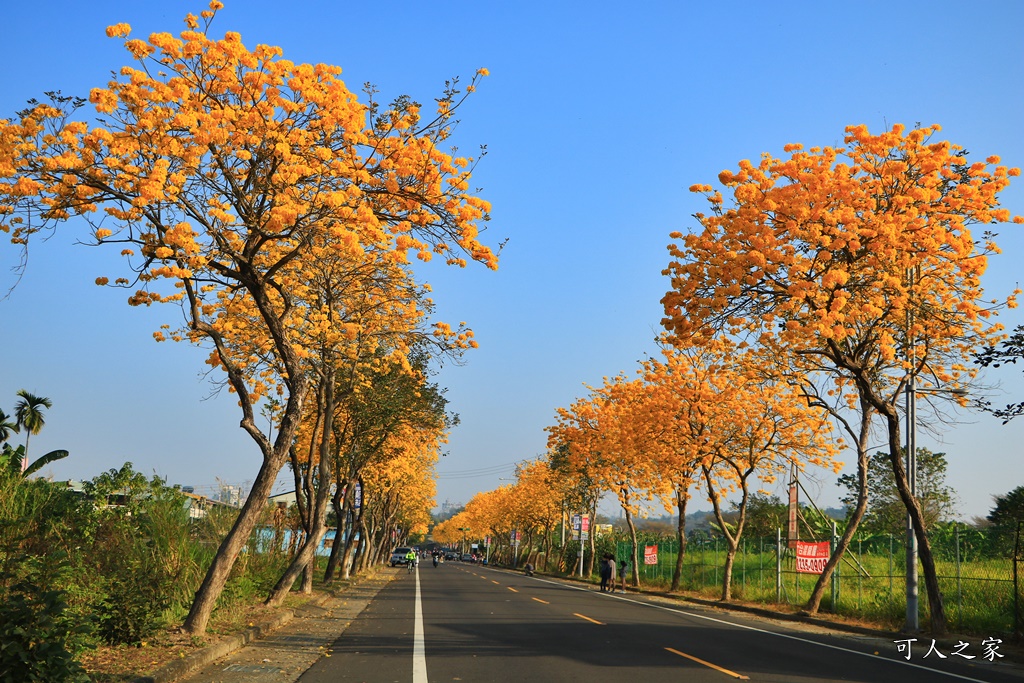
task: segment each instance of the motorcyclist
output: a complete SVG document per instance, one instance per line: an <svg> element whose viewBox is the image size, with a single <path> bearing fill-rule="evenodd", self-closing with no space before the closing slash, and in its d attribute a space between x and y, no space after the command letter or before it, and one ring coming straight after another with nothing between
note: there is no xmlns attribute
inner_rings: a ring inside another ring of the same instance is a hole
<svg viewBox="0 0 1024 683"><path fill-rule="evenodd" d="M527 562L524 569L526 576L533 576L534 572L534 566L531 562Z"/></svg>
<svg viewBox="0 0 1024 683"><path fill-rule="evenodd" d="M432 556L433 561L433 565L436 569L439 563L439 558L437 553L435 551Z"/></svg>

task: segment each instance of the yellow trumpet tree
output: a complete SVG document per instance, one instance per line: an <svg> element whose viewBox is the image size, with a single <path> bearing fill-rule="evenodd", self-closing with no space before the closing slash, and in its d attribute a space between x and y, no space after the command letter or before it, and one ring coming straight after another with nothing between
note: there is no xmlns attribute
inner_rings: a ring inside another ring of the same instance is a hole
<svg viewBox="0 0 1024 683"><path fill-rule="evenodd" d="M709 185L695 185L690 190L707 195L711 212L695 214L700 229L686 235L674 232L666 274L671 277L671 288L664 298L666 330L684 343L720 335L746 339L789 365L796 375L825 376L832 386L825 391L842 397L854 410L859 403L882 416L888 436L890 458L899 493L912 521L927 585L932 633L945 632L945 617L931 550L918 501L912 494L901 458L899 398L909 382L922 381L935 386L960 387L974 376L966 363L973 348L998 336L1000 328L989 320L997 304L984 301L980 278L997 247L987 233L977 240L970 226L1024 221L999 206L998 195L1020 171L1001 165L998 157L971 163L962 149L945 141L933 141L938 125L909 130L898 125L876 136L860 125L846 128L845 146L804 148L796 144L786 146L787 159L764 154L758 163L742 160L737 171L722 171L718 180L732 196L730 202Z"/></svg>
<svg viewBox="0 0 1024 683"><path fill-rule="evenodd" d="M730 599L732 568L744 529L751 484L754 478L768 485L793 465L801 469L809 465L833 468L837 473L842 464L834 462L833 457L837 443L831 439L831 426L826 413L807 401L799 389L780 381L760 378L755 359L739 354L732 364L719 366L716 373L717 392L708 398L716 404L708 430L711 438L701 443L700 473L727 546L721 597L723 601ZM730 492L738 492L737 517L733 527L726 523L722 510L723 496Z"/></svg>
<svg viewBox="0 0 1024 683"><path fill-rule="evenodd" d="M512 496L515 502L516 513L515 528L521 531L523 538L519 552L526 554L525 560L529 560L532 553L538 547L537 538L541 541L539 552L543 554L546 567L550 562L552 551L552 541L555 530L564 519L564 492L565 484L549 467L546 458L521 463L516 469L516 480L514 484Z"/></svg>
<svg viewBox="0 0 1024 683"><path fill-rule="evenodd" d="M182 628L201 635L237 556L251 532L293 441L309 385L295 314L304 309L289 277L296 263L316 262L321 248L381 251L404 263L410 251L425 261L436 255L459 267L471 259L496 269L497 255L479 240L481 223L488 219L489 204L467 192L472 159L454 158L440 148L451 133L452 114L465 97L452 81L429 114L408 97L384 107L372 99L362 102L343 84L338 66L297 64L283 58L281 49L263 44L249 50L236 32L212 39L209 27L222 3L215 1L200 16L188 15L181 35L154 33L147 39L131 38L128 24L111 25L107 35L122 39L135 64L124 66L107 86L93 89L88 97L99 117L94 123L74 119L83 101L55 95L0 123L0 228L22 245L37 231L78 216L89 224L94 242L119 246L126 259L127 271L111 283L136 290L128 303L179 302L186 316L188 339L212 345L243 410L242 427L259 447L264 458L247 501L212 564ZM284 398L278 435L272 442L256 428L246 372L224 339L239 318L221 312L243 298L255 312L253 336L268 340L265 349L279 366ZM314 238L325 232L333 236L328 247Z"/></svg>
<svg viewBox="0 0 1024 683"><path fill-rule="evenodd" d="M468 552L467 542L478 540L485 540L489 535L496 544L503 543L502 539L507 539L515 520L506 512L515 504L511 492L513 487L510 483L492 490L476 494L466 505L462 511L434 527L432 534L435 541L460 545L461 552Z"/></svg>
<svg viewBox="0 0 1024 683"><path fill-rule="evenodd" d="M660 427L652 441L651 450L663 479L659 493L665 500L666 510L674 507L677 517L676 537L679 547L670 590L679 590L687 544L686 529L686 516L691 487L700 483L701 464L710 454L715 435L715 417L720 396L728 386L727 373L718 373L718 366L724 361L720 354L716 356L711 347L674 347L662 344L662 359L650 358L643 362L641 371L648 394L644 417Z"/></svg>
<svg viewBox="0 0 1024 683"><path fill-rule="evenodd" d="M431 521L430 512L435 505L436 489L436 466L444 439L442 433L425 430L408 430L404 437L393 439L388 455L368 463L359 477L363 492L363 509L354 511L359 514L362 543L351 571L359 571L371 563L385 562L390 552L392 539L402 542L410 535L426 536ZM353 535L353 526L349 526L349 535Z"/></svg>
<svg viewBox="0 0 1024 683"><path fill-rule="evenodd" d="M602 386L592 389L589 397L577 400L568 409L558 408L556 424L547 428L549 435L549 451L564 443L566 447L566 460L571 471L591 480L597 489L614 492L623 512L631 538L632 566L638 566L638 548L635 517L647 511L647 503L666 486L668 479L660 469L655 453L663 425L651 420L648 412L649 392L642 378L628 379L621 374L613 378L605 378ZM633 581L638 581L638 572L633 572ZM591 534L591 551L595 547Z"/></svg>
<svg viewBox="0 0 1024 683"><path fill-rule="evenodd" d="M447 402L441 390L435 385L427 382L428 358L421 353L411 358L412 368L396 364L375 373L366 386L359 388L344 402L346 441L338 433L339 453L336 483L339 489L353 490L368 465L386 466L393 459L429 443L438 447L456 421L446 410ZM340 567L343 578L349 578L356 549L354 537L362 533L362 514L354 514L344 558L333 555L324 580L333 579L333 571ZM407 495L401 501L409 503Z"/></svg>

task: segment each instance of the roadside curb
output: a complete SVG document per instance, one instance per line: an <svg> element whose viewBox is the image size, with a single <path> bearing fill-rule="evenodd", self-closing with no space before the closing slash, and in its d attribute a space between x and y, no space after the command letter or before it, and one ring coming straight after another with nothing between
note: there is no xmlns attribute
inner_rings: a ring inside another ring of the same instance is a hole
<svg viewBox="0 0 1024 683"><path fill-rule="evenodd" d="M330 592L315 594L310 600L295 608L282 609L279 613L227 638L205 647L183 658L169 662L149 674L133 678L130 683L168 683L198 670L258 639L262 638L293 620L297 612L309 607L317 607L323 604L334 595Z"/></svg>

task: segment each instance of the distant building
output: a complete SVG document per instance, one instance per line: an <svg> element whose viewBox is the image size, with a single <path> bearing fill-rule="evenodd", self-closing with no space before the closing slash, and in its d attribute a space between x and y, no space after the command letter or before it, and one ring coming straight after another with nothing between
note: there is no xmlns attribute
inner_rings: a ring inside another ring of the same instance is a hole
<svg viewBox="0 0 1024 683"><path fill-rule="evenodd" d="M272 495L268 498L268 503L271 507L280 503L284 503L287 508L297 503L297 498L296 493L294 490L278 494Z"/></svg>
<svg viewBox="0 0 1024 683"><path fill-rule="evenodd" d="M443 520L452 517L465 506L461 503L453 503L447 500L441 505L440 519Z"/></svg>

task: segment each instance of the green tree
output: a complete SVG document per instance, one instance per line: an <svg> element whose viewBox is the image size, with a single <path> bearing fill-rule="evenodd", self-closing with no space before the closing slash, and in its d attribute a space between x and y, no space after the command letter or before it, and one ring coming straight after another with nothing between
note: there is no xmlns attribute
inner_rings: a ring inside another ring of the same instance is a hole
<svg viewBox="0 0 1024 683"><path fill-rule="evenodd" d="M998 528L1015 529L1018 523L1024 519L1024 484L1003 495L994 497L995 506L985 518Z"/></svg>
<svg viewBox="0 0 1024 683"><path fill-rule="evenodd" d="M785 528L788 518L788 505L775 495L755 492L748 498L745 525L747 534L752 537L774 537L777 529ZM738 508L737 504L733 502L733 508Z"/></svg>
<svg viewBox="0 0 1024 683"><path fill-rule="evenodd" d="M870 456L868 463L868 509L860 528L870 533L888 533L898 535L905 532L907 513L896 486L888 452L878 451ZM957 500L955 491L946 484L947 468L946 454L919 447L917 451L917 497L920 503L927 528L931 528L937 523L950 520L955 517ZM850 508L856 503L858 486L856 474L843 474L837 484L847 490L840 500Z"/></svg>
<svg viewBox="0 0 1024 683"><path fill-rule="evenodd" d="M997 368L1006 364L1016 364L1018 359L1024 359L1024 325L1016 327L1011 334L997 345L983 347L974 357L975 363L983 367L992 367ZM1004 425L1012 419L1024 413L1024 401L1008 404L1001 408L994 408L990 401L978 401L981 408L1002 419Z"/></svg>
<svg viewBox="0 0 1024 683"><path fill-rule="evenodd" d="M23 478L27 478L51 462L67 457L69 453L65 450L56 450L48 452L29 465L27 455L30 434L37 434L45 424L42 409L53 407L49 398L35 396L24 389L16 393L21 399L16 406L15 413L12 417L0 409L0 441L4 442L0 450L0 471ZM12 434L20 432L23 427L26 432L26 443L15 447L7 442Z"/></svg>
<svg viewBox="0 0 1024 683"><path fill-rule="evenodd" d="M16 418L12 421L12 416L8 415L2 410L0 410L0 440L5 442L10 438L11 434L19 432L19 426Z"/></svg>
<svg viewBox="0 0 1024 683"><path fill-rule="evenodd" d="M23 389L16 392L20 398L15 408L15 415L20 429L24 429L26 434L25 443L25 450L23 457L28 458L29 440L30 436L39 433L45 424L43 409L48 409L52 407L52 402L49 398L35 395Z"/></svg>

